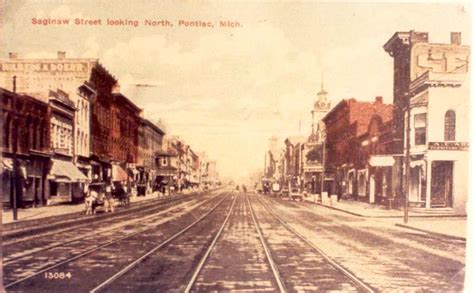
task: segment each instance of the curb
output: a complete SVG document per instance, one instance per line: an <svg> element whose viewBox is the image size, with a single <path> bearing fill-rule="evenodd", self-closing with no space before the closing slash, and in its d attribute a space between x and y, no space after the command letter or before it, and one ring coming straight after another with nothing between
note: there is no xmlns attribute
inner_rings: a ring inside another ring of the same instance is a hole
<svg viewBox="0 0 474 293"><path fill-rule="evenodd" d="M360 217L367 218L403 218L403 215L397 216L377 216L365 215L335 207L327 205L317 202L315 203L311 201L303 201L309 203L316 204L320 206L335 210L349 214ZM441 215L425 214L427 215L419 214L413 214L413 211L410 216L410 217L417 218L466 218L466 216L464 215Z"/></svg>
<svg viewBox="0 0 474 293"><path fill-rule="evenodd" d="M119 216L144 207L151 207L157 204L168 201L160 199L151 199L154 201L149 201L147 200L139 202L135 205L131 205L129 209L120 209L113 213L105 213L93 216L88 216L84 215L84 212L77 212L66 214L49 217L41 218L41 224L37 226L25 226L7 231L2 232L2 236L4 240L22 236L33 233L40 233L47 230L54 229L59 229L67 226L72 223L81 224L91 222L99 221L104 218ZM179 195L168 200L171 202L178 200L183 197L183 195ZM66 216L66 219L59 222L53 223L49 222L54 219L59 219ZM19 224L19 223L24 224L24 222L13 222ZM35 221L34 220L26 220L28 221Z"/></svg>
<svg viewBox="0 0 474 293"><path fill-rule="evenodd" d="M365 215L349 211L331 206L325 205L318 202L316 203L308 201L308 203L312 203L323 207L335 210L349 214L360 217L365 218L401 218L404 216L375 216Z"/></svg>
<svg viewBox="0 0 474 293"><path fill-rule="evenodd" d="M429 234L453 239L458 240L466 241L466 237L463 237L445 234L437 232L430 231L425 229L418 228L403 224L396 223L393 225L407 229L413 230L426 233Z"/></svg>

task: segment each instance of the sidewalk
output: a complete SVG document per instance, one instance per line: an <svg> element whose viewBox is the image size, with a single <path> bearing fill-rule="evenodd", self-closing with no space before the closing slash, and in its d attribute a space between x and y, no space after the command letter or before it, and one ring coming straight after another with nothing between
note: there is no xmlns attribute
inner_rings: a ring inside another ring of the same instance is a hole
<svg viewBox="0 0 474 293"><path fill-rule="evenodd" d="M77 204L62 204L47 206L43 206L35 208L28 208L18 209L18 220L15 222L19 222L27 220L39 219L49 217L75 213L83 213L85 209L84 203L79 203ZM131 203L143 201L153 199L162 198L165 196L158 195L158 191L144 196L134 196L129 199ZM2 210L2 224L6 224L14 222L13 218L13 213L11 209L7 210ZM117 204L117 201L114 202Z"/></svg>
<svg viewBox="0 0 474 293"><path fill-rule="evenodd" d="M466 240L466 235L467 217L463 215L458 215L451 211L441 210L437 211L433 209L424 211L418 209L414 211L409 211L409 219L407 224L403 224L404 211L395 209L389 210L384 206L370 204L365 202L341 200L331 204L330 201L324 203L318 202L315 204L357 216L367 218L375 218L384 219L399 227L420 231L437 235L447 236L452 238ZM310 195L304 198L305 201L314 203L314 196Z"/></svg>

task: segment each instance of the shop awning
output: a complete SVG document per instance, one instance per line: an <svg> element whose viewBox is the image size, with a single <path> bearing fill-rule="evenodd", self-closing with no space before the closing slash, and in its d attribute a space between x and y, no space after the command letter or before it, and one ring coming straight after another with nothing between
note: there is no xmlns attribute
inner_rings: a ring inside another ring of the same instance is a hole
<svg viewBox="0 0 474 293"><path fill-rule="evenodd" d="M165 166L158 169L156 174L160 176L169 176L176 175L177 173L177 168L176 168L172 166Z"/></svg>
<svg viewBox="0 0 474 293"><path fill-rule="evenodd" d="M10 158L2 158L2 159L3 170L10 171L8 172L13 172L13 160ZM19 176L26 178L27 175L26 168L23 164L19 163L19 168L17 172L19 172L18 175Z"/></svg>
<svg viewBox="0 0 474 293"><path fill-rule="evenodd" d="M49 176L52 180L64 182L70 181L71 182L81 182L90 180L71 162L69 161L60 160L56 159L52 159L52 166L50 171Z"/></svg>
<svg viewBox="0 0 474 293"><path fill-rule="evenodd" d="M13 171L13 160L9 158L3 158L2 161L3 166L4 170Z"/></svg>
<svg viewBox="0 0 474 293"><path fill-rule="evenodd" d="M127 181L128 177L128 175L127 173L121 166L117 165L112 165L112 181Z"/></svg>
<svg viewBox="0 0 474 293"><path fill-rule="evenodd" d="M369 164L373 167L386 167L393 166L395 162L393 156L389 156L388 155L384 156L371 156L369 160Z"/></svg>
<svg viewBox="0 0 474 293"><path fill-rule="evenodd" d="M410 166L411 168L420 167L425 165L425 161L423 160L413 160L415 161L410 161Z"/></svg>

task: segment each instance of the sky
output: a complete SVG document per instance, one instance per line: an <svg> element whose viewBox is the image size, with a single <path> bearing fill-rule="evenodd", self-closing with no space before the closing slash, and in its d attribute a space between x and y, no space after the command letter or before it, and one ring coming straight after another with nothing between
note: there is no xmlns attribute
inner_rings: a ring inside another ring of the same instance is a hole
<svg viewBox="0 0 474 293"><path fill-rule="evenodd" d="M1 57L7 57L8 52L16 52L25 57L56 58L57 51L66 51L68 57L82 57L97 58L119 81L122 91L144 111L145 117L153 121L163 120L168 134L180 136L198 152L204 151L218 162L218 169L222 176L241 178L263 168L269 137L276 136L282 141L291 134L308 136L311 128L311 109L324 77L324 87L333 106L343 99L352 97L364 101L373 101L376 96L383 96L385 102L392 103L393 69L392 58L381 48L396 31L427 31L431 42L449 43L451 31L462 32L463 44L470 44L470 6L448 3L399 3L271 2L241 2L153 1L44 1L7 1L0 15L2 36L0 50ZM43 25L33 24L32 18L40 19L101 20L101 25ZM189 27L179 25L179 20L212 22L214 27ZM145 20L169 20L174 27L144 26ZM107 25L107 19L124 22L137 20L139 25ZM220 27L220 21L238 22L241 27Z"/></svg>

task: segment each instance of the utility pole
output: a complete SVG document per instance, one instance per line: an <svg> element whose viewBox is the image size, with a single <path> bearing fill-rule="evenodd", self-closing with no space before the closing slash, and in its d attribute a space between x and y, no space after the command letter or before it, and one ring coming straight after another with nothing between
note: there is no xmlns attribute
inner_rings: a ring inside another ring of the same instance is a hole
<svg viewBox="0 0 474 293"><path fill-rule="evenodd" d="M18 220L17 206L18 190L18 173L17 171L19 167L18 165L17 156L17 149L19 137L18 133L19 129L16 126L15 131L16 132L13 148L13 181L12 188L13 194L12 198L13 202L12 204L13 212L13 219L14 221ZM13 92L16 93L16 76L17 75L13 76Z"/></svg>
<svg viewBox="0 0 474 293"><path fill-rule="evenodd" d="M404 224L408 223L408 212L409 203L410 171L410 143L411 145L410 138L410 131L411 133L410 127L411 129L410 122L411 119L410 114L410 101L408 98L407 109L406 107L407 119L406 139L407 143L406 146L405 167L406 176L405 179L405 193L404 214Z"/></svg>
<svg viewBox="0 0 474 293"><path fill-rule="evenodd" d="M325 147L326 143L324 140L323 144L322 157L322 165L321 182L321 199L322 201L322 197L324 190L324 185L325 167Z"/></svg>

